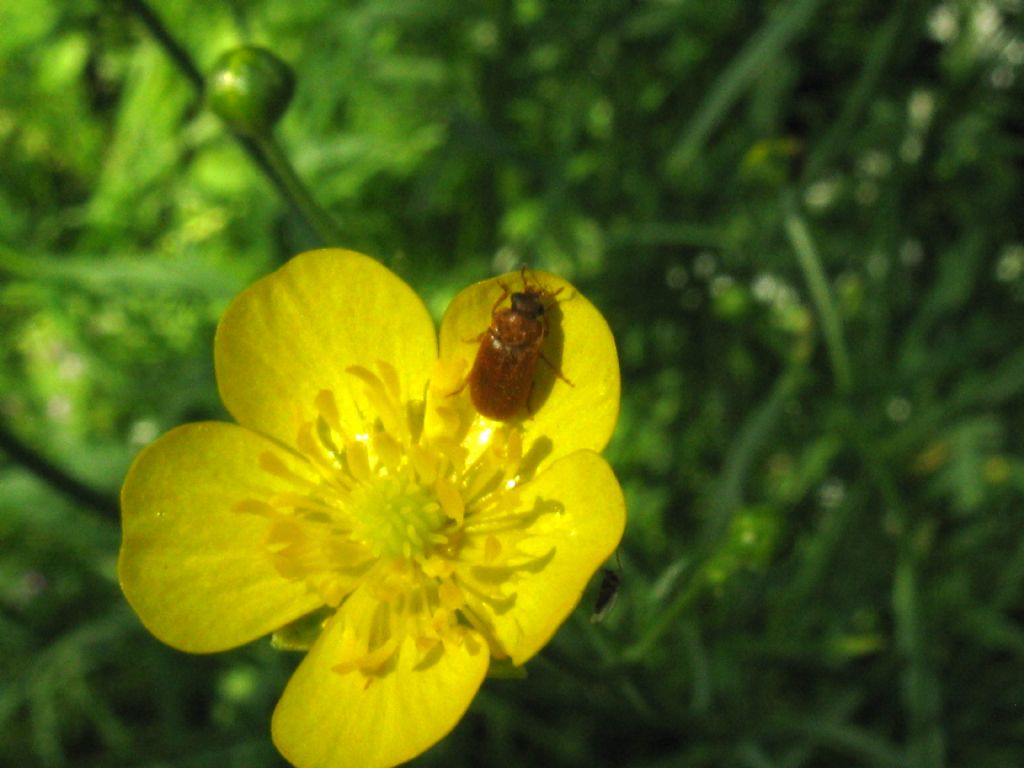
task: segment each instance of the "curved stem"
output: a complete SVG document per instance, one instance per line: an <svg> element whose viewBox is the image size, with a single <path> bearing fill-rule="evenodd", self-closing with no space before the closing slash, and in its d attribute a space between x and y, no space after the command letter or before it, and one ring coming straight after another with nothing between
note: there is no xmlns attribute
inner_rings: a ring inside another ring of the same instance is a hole
<svg viewBox="0 0 1024 768"><path fill-rule="evenodd" d="M184 48L172 36L159 18L143 0L124 0L129 10L135 14L145 24L149 31L172 60L192 84L195 89L201 94L204 87L204 78L201 72Z"/></svg>
<svg viewBox="0 0 1024 768"><path fill-rule="evenodd" d="M784 227L806 281L821 324L825 346L828 353L836 385L840 393L845 394L850 391L852 380L851 367L839 316L814 242L803 218L800 214L791 194L784 202Z"/></svg>
<svg viewBox="0 0 1024 768"><path fill-rule="evenodd" d="M269 133L261 137L239 138L245 145L251 145L259 155L259 161L265 172L283 197L289 202L324 245L339 245L342 241L341 232L333 218L317 203L296 173L292 164L272 134Z"/></svg>
<svg viewBox="0 0 1024 768"><path fill-rule="evenodd" d="M647 657L665 634L676 624L686 611L701 594L705 584L700 572L696 572L685 587L679 591L671 602L646 629L642 636L622 652L622 660L627 663L638 663Z"/></svg>
<svg viewBox="0 0 1024 768"><path fill-rule="evenodd" d="M0 424L0 449L21 466L62 494L74 501L91 508L108 517L116 519L120 510L117 499L93 488L67 473L24 443Z"/></svg>

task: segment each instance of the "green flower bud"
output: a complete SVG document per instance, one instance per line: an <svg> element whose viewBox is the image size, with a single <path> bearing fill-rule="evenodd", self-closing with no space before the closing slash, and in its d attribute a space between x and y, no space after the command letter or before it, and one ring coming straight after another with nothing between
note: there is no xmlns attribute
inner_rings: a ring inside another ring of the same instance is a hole
<svg viewBox="0 0 1024 768"><path fill-rule="evenodd" d="M294 91L294 76L289 66L265 48L248 45L226 51L218 60L207 81L207 98L210 108L233 130L240 134L254 136L267 134L287 109Z"/></svg>

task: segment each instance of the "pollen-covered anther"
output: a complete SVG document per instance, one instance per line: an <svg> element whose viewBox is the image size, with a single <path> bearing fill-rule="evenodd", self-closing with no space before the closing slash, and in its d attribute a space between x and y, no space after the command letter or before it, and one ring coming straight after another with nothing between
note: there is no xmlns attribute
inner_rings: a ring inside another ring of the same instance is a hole
<svg viewBox="0 0 1024 768"><path fill-rule="evenodd" d="M374 649L358 656L351 657L332 667L333 671L343 675L357 670L364 675L369 676L380 671L383 666L392 658L398 647L397 638L393 636Z"/></svg>
<svg viewBox="0 0 1024 768"><path fill-rule="evenodd" d="M522 460L522 440L521 433L517 430L512 430L509 435L505 446L504 459L504 479L506 483L506 487L510 487L514 486L516 478L518 477Z"/></svg>
<svg viewBox="0 0 1024 768"><path fill-rule="evenodd" d="M329 427L337 434L342 434L342 430L339 413L334 393L330 390L325 389L319 391L314 400L314 404L317 411L320 416Z"/></svg>
<svg viewBox="0 0 1024 768"><path fill-rule="evenodd" d="M281 512L301 514L318 513L329 516L336 512L338 498L346 498L347 494L343 496L341 489L334 488L331 493L319 498L299 493L282 492L271 495L267 500L267 504Z"/></svg>
<svg viewBox="0 0 1024 768"><path fill-rule="evenodd" d="M484 562L488 564L493 564L501 554L502 548L500 541L493 535L489 535L485 538L484 547Z"/></svg>
<svg viewBox="0 0 1024 768"><path fill-rule="evenodd" d="M408 423L405 418L404 409L397 372L386 362L378 361L376 365L379 375L362 366L351 366L346 369L347 373L362 382L365 397L374 410L385 431L395 437L404 441L409 439Z"/></svg>
<svg viewBox="0 0 1024 768"><path fill-rule="evenodd" d="M462 591L455 582L450 579L445 579L438 588L438 596L445 608L453 611L461 608L465 605L466 599Z"/></svg>
<svg viewBox="0 0 1024 768"><path fill-rule="evenodd" d="M420 484L426 486L432 485L436 481L440 467L441 461L440 455L418 445L411 445L407 451L408 458Z"/></svg>
<svg viewBox="0 0 1024 768"><path fill-rule="evenodd" d="M389 472L393 474L397 472L401 466L403 454L403 446L396 439L386 432L378 432L373 439L373 447L381 463Z"/></svg>
<svg viewBox="0 0 1024 768"><path fill-rule="evenodd" d="M276 511L273 506L266 502L253 499L245 499L236 503L232 507L232 511L241 514L250 514L265 517L271 517L275 515Z"/></svg>
<svg viewBox="0 0 1024 768"><path fill-rule="evenodd" d="M273 453L266 451L259 455L259 465L262 470L278 478L292 482L298 487L309 487L309 480L290 469L283 460Z"/></svg>
<svg viewBox="0 0 1024 768"><path fill-rule="evenodd" d="M449 518L455 521L457 525L461 526L464 519L465 507L465 503L461 494L454 484L450 481L444 478L438 478L435 486L435 490L442 509Z"/></svg>
<svg viewBox="0 0 1024 768"><path fill-rule="evenodd" d="M447 550L450 544L450 536L440 535L441 541L436 542L440 545L433 553L424 557L418 561L420 569L424 576L434 579L444 579L452 574L456 565L454 559Z"/></svg>
<svg viewBox="0 0 1024 768"><path fill-rule="evenodd" d="M344 453L347 470L355 480L361 483L368 483L374 476L371 467L367 448L363 441L356 439L346 440Z"/></svg>

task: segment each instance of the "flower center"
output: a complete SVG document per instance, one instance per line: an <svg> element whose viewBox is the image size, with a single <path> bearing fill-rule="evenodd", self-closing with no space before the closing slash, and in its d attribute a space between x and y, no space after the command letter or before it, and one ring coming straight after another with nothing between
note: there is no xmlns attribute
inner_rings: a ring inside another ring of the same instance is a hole
<svg viewBox="0 0 1024 768"><path fill-rule="evenodd" d="M363 388L363 397L343 414L330 390L318 393L313 417L300 424L295 445L304 460L301 469L292 469L269 451L261 457L262 470L287 481L292 491L240 502L235 509L268 518L267 552L282 577L306 582L331 610L348 605L341 617L353 635L336 670L341 673L357 670L368 678L385 673L404 637L413 637L418 654L428 654L438 644L462 643L470 626L498 647L496 639L487 635L484 606L503 612L515 601L515 575L540 567L546 554L528 554L521 546L533 521L546 514L557 514L557 504L535 502L530 509L521 509L519 487L523 450L520 432L514 428L467 424L453 409L446 395L454 389L449 381L433 382L428 403L403 401L396 372L386 363L378 363L376 373L358 366L347 371ZM369 600L374 604L373 619L362 625L354 616Z"/></svg>
<svg viewBox="0 0 1024 768"><path fill-rule="evenodd" d="M375 482L354 489L348 508L354 522L352 538L362 542L374 556L395 560L401 558L423 560L433 545L445 542L447 538L440 533L446 525L447 518L436 498L416 482L401 475L377 477Z"/></svg>

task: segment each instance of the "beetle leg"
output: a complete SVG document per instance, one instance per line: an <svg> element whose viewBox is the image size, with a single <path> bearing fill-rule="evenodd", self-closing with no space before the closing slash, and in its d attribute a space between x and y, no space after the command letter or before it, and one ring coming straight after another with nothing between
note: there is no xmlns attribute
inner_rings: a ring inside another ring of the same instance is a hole
<svg viewBox="0 0 1024 768"><path fill-rule="evenodd" d="M469 383L473 371L473 367L470 367L470 369L462 379L462 384L456 389L446 394L445 397L449 398L457 396L464 391Z"/></svg>
<svg viewBox="0 0 1024 768"><path fill-rule="evenodd" d="M446 397L453 397L459 394L464 391L469 382L469 376L466 376L459 388L447 394Z"/></svg>
<svg viewBox="0 0 1024 768"><path fill-rule="evenodd" d="M498 308L504 301L508 296L510 292L509 288L503 283L498 282L503 290L502 294L494 304L491 311L492 317Z"/></svg>
<svg viewBox="0 0 1024 768"><path fill-rule="evenodd" d="M575 387L574 383L564 376L560 369L555 365L541 352L540 355L541 359L550 367L557 377L566 383L570 386Z"/></svg>
<svg viewBox="0 0 1024 768"><path fill-rule="evenodd" d="M531 381L530 386L525 403L525 407L528 415L531 419L533 418L534 410L532 406L532 396L534 392L535 386L535 381Z"/></svg>
<svg viewBox="0 0 1024 768"><path fill-rule="evenodd" d="M472 343L477 344L485 339L489 335L492 333L490 327L479 334L475 337L467 339L462 339L462 343Z"/></svg>

